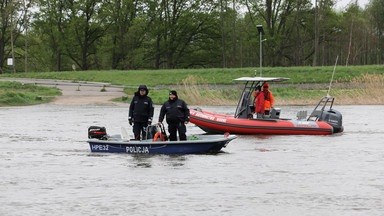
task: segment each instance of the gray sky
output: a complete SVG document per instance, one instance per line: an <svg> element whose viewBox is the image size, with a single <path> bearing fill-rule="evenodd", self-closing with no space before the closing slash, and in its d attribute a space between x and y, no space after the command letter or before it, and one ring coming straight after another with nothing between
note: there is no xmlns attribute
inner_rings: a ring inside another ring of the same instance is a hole
<svg viewBox="0 0 384 216"><path fill-rule="evenodd" d="M344 9L347 5L353 2L354 4L355 0L335 0L337 1L336 5L336 9L340 10ZM357 0L358 3L360 7L365 8L365 4L366 6L369 2L369 0Z"/></svg>

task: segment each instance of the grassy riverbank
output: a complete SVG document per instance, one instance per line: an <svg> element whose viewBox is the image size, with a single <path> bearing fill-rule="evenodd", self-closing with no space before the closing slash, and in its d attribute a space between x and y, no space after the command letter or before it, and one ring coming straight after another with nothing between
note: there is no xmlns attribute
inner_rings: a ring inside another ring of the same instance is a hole
<svg viewBox="0 0 384 216"><path fill-rule="evenodd" d="M50 87L35 86L30 84L22 84L18 82L11 82L5 81L7 82L0 82L0 106L14 106L27 105L31 105L49 102L49 101L53 100L55 96L61 95L61 93L58 89Z"/></svg>
<svg viewBox="0 0 384 216"><path fill-rule="evenodd" d="M358 76L343 84L330 88L326 85L320 88L318 84L309 85L305 88L300 88L301 84L282 87L273 87L273 83L271 89L275 99L276 106L289 105L313 105L317 104L320 98L329 94L336 97L336 104L343 105L379 105L384 104L384 74L367 74ZM234 88L210 88L207 81L200 77L190 76L183 80L181 85L177 88L179 97L185 99L188 104L193 105L237 105L242 89ZM149 94L156 104L161 104L168 99L168 91L171 89L163 89L159 90L151 90ZM124 90L128 96L127 100L129 102L137 88Z"/></svg>
<svg viewBox="0 0 384 216"><path fill-rule="evenodd" d="M180 98L183 98L189 105L233 105L237 104L242 89L233 88L232 84L244 84L232 82L232 79L247 76L254 76L254 72L255 68L238 68L234 69L194 69L160 70L110 71L77 71L34 73L3 74L0 77L7 77L28 78L62 80L72 80L72 82L84 81L93 82L106 82L116 85L133 86L133 88L124 89L128 97L118 98L117 101L129 102L137 88L138 84L146 84L150 89L150 95L156 104L161 104L168 99L168 88L159 89L153 87L164 85L164 86L171 85L178 90ZM286 77L291 79L283 83L292 85L284 86L272 86L271 90L274 95L276 105L301 105L316 104L321 97L327 95L328 87L320 87L315 83L329 83L332 75L333 67L287 67L263 68L263 77ZM370 65L368 66L337 66L334 78L334 83L340 83L344 84L332 88L330 94L337 97L336 104L384 104L384 65ZM303 84L311 84L306 88L299 88ZM257 72L257 76L259 76L259 68L256 68Z"/></svg>
<svg viewBox="0 0 384 216"><path fill-rule="evenodd" d="M259 77L259 68L212 68L214 69L185 69L163 70L142 70L120 71L111 70L109 71L76 71L54 72L32 73L0 74L0 77L6 77L29 78L44 79L65 80L82 81L105 82L117 85L135 86L144 82L148 87L153 87L159 85L167 85L182 84L184 79L191 75L202 78L208 84L217 84L231 85L235 83L231 79L247 76L254 76L256 70ZM286 77L291 79L283 83L291 83L295 84L308 83L329 83L332 75L333 67L328 65L327 67L267 67L263 68L263 77ZM341 83L349 82L363 74L384 74L384 65L371 65L367 66L337 66L333 81Z"/></svg>

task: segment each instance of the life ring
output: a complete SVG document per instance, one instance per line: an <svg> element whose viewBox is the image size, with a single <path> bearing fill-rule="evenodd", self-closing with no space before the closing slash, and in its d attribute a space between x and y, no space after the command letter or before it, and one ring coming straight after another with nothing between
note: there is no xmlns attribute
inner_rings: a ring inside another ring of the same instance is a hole
<svg viewBox="0 0 384 216"><path fill-rule="evenodd" d="M162 133L158 132L157 132L154 137L153 139L154 143L155 141L156 143L159 136L161 137L161 141L165 141L164 135Z"/></svg>
<svg viewBox="0 0 384 216"><path fill-rule="evenodd" d="M226 132L225 134L224 132L224 137L227 138L228 138L230 134L228 133L230 132Z"/></svg>

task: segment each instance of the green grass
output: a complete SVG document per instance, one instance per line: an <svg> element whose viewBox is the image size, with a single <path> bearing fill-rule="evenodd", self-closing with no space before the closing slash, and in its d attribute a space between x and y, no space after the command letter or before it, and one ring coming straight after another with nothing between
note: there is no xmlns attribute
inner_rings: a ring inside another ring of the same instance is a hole
<svg viewBox="0 0 384 216"><path fill-rule="evenodd" d="M317 98L321 98L322 96L326 96L327 92L327 89L323 88L309 89L303 89L291 86L283 88L280 88L282 87L271 89L272 93L273 91L274 98L281 98L292 99Z"/></svg>
<svg viewBox="0 0 384 216"><path fill-rule="evenodd" d="M140 84L144 84L148 86L150 90L149 95L156 104L163 104L168 98L169 89L155 89L154 87L160 85L174 85L187 86L187 88L178 88L179 96L189 104L194 105L215 105L232 104L237 103L241 92L239 89L226 88L210 89L200 86L217 85L224 85L243 84L243 82L232 82L233 79L246 76L254 76L255 68L242 68L226 69L215 68L211 69L186 69L164 70L145 70L123 71L112 70L108 71L76 71L32 73L0 74L0 78L5 77L28 78L62 80L72 80L72 82L84 81L93 82L104 82L116 85L133 86L125 89L126 97L118 98L114 101L130 102L133 97L135 92ZM282 83L298 84L309 83L329 83L332 75L333 66L325 67L267 67L263 68L263 77L286 77L291 79ZM367 66L337 66L334 77L334 82L344 83L357 82L364 75L369 74L382 76L384 73L384 65L369 65ZM16 105L42 103L51 99L43 97L42 101L36 100L39 96L50 96L37 93L38 89L30 88L24 91L20 87L14 88L15 94L4 92L0 86L0 106L9 105ZM275 98L286 99L318 99L327 94L327 89L318 88L316 89L302 89L291 86L289 87L278 87L271 89ZM331 95L336 96L342 95L349 89L339 90L335 88L331 90ZM52 90L51 96L57 94L54 90ZM48 90L44 90L45 94L49 94ZM259 68L256 68L258 77ZM12 89L10 86L5 88Z"/></svg>
<svg viewBox="0 0 384 216"><path fill-rule="evenodd" d="M254 70L257 69L257 76L259 76L259 68L242 68L226 69L215 68L211 69L186 69L164 70L143 70L121 71L116 70L102 71L77 71L55 72L33 73L0 74L0 77L35 78L39 79L72 80L73 82L82 81L105 82L117 85L136 86L143 84L152 87L159 85L168 85L181 84L184 79L191 75L201 77L209 84L234 84L233 79L245 76L254 76ZM263 68L263 77L286 77L291 79L285 82L298 84L303 83L326 83L330 81L332 74L333 66L325 67L267 67ZM366 74L384 74L384 65L370 65L368 66L337 66L334 78L334 82L349 82L354 78Z"/></svg>
<svg viewBox="0 0 384 216"><path fill-rule="evenodd" d="M53 97L62 94L58 89L52 87L48 87L36 86L29 84L24 85L19 82L12 82L6 81L4 82L0 82L0 106L8 106L31 105L45 103L50 101L55 98Z"/></svg>
<svg viewBox="0 0 384 216"><path fill-rule="evenodd" d="M169 97L169 93L170 89L162 89L158 90L150 90L148 96L152 98L153 103L158 104L162 104L166 101L167 101ZM125 102L130 103L132 99L134 96L134 94L137 90L137 88L125 88L124 91L127 96L125 97L117 98L112 101L121 102Z"/></svg>

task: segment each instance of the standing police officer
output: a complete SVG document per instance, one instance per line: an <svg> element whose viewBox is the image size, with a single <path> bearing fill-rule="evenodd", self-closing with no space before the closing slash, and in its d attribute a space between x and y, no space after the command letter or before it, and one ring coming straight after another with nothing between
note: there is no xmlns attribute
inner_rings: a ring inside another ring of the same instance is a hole
<svg viewBox="0 0 384 216"><path fill-rule="evenodd" d="M149 96L147 96L149 91L148 90L146 85L140 85L137 92L135 92L135 95L131 102L129 109L128 121L131 126L133 122L133 130L134 136L136 140L140 140L140 134L142 134L142 139L146 138L145 137L145 130L148 125L151 125L154 111L154 106L152 100Z"/></svg>
<svg viewBox="0 0 384 216"><path fill-rule="evenodd" d="M171 142L172 141L177 141L177 132L178 130L180 140L187 140L186 133L186 125L189 121L189 110L186 103L182 100L178 98L176 91L172 90L169 94L169 100L165 102L161 108L158 124L161 124L164 119L165 114L166 116L166 121L168 125L168 130L170 134L169 138Z"/></svg>

